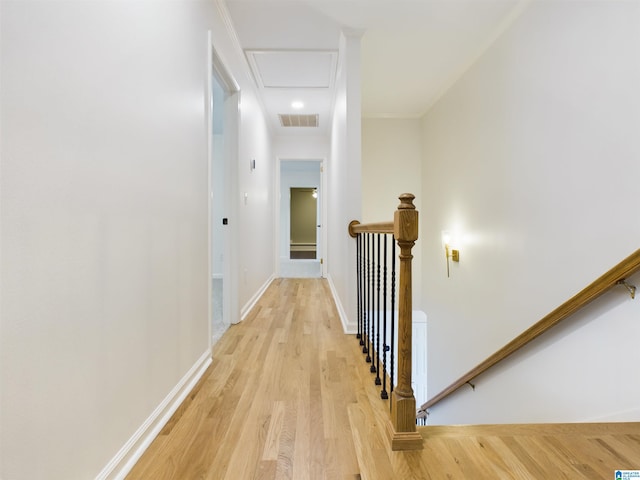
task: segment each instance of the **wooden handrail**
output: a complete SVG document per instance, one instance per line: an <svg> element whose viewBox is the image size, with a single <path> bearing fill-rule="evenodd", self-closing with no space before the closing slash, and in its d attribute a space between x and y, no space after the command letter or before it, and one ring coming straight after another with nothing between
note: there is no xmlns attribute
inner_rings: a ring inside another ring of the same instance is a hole
<svg viewBox="0 0 640 480"><path fill-rule="evenodd" d="M426 410L431 407L493 366L530 342L546 332L562 321L605 293L612 288L640 270L640 250L637 250L586 287L570 299L561 305L507 344L422 405L417 416L422 419L426 414Z"/></svg>
<svg viewBox="0 0 640 480"><path fill-rule="evenodd" d="M355 220L349 223L349 235L354 238L363 233L393 234L400 249L399 258L398 317L397 376L397 384L391 395L391 418L387 425L392 450L416 450L422 448L422 436L416 429L416 401L411 384L412 374L412 273L411 262L413 257L411 251L418 237L418 213L413 203L415 196L409 193L399 195L400 203L395 212L393 221L363 224Z"/></svg>
<svg viewBox="0 0 640 480"><path fill-rule="evenodd" d="M352 238L356 238L357 234L364 233L394 234L394 221L386 222L379 222L375 223L361 224L357 220L353 220L349 225L349 234Z"/></svg>

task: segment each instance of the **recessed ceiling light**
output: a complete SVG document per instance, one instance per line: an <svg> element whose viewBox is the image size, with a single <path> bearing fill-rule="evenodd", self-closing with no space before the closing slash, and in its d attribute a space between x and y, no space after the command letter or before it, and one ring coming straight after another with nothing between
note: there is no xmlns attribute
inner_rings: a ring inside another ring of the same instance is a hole
<svg viewBox="0 0 640 480"><path fill-rule="evenodd" d="M294 101L293 103L292 101L291 107L294 109L301 109L304 107L304 103L301 101Z"/></svg>

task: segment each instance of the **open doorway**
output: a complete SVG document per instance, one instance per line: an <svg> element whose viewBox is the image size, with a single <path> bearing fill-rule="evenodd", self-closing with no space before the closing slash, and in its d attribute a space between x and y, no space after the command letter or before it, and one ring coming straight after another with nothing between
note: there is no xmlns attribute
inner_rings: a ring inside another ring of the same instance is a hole
<svg viewBox="0 0 640 480"><path fill-rule="evenodd" d="M318 232L317 207L317 202L318 192L316 188L292 187L290 189L290 258L292 260L313 260L317 259L317 236Z"/></svg>
<svg viewBox="0 0 640 480"><path fill-rule="evenodd" d="M236 259L231 247L235 233L233 222L237 208L233 201L235 197L237 178L236 162L237 152L239 87L227 72L211 46L210 90L209 115L209 177L210 193L209 221L210 253L210 321L211 346L215 345L222 335L237 316L237 276L233 274Z"/></svg>
<svg viewBox="0 0 640 480"><path fill-rule="evenodd" d="M279 173L280 189L280 201L279 216L280 220L279 237L279 276L284 277L301 277L312 278L323 277L322 179L322 160L281 160Z"/></svg>

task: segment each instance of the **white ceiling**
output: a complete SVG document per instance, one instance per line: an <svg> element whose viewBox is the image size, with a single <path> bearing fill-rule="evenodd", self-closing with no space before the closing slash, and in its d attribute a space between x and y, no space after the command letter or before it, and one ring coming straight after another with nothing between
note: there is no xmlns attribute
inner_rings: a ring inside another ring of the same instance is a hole
<svg viewBox="0 0 640 480"><path fill-rule="evenodd" d="M338 48L341 29L364 31L361 46L362 86L362 117L382 117L405 118L422 116L437 99L484 50L528 1L521 0L225 0L240 42L254 73L261 97L274 131L284 134L299 133L328 134ZM305 127L281 128L277 114L319 114L319 129ZM301 110L294 110L290 104L297 100L306 104Z"/></svg>

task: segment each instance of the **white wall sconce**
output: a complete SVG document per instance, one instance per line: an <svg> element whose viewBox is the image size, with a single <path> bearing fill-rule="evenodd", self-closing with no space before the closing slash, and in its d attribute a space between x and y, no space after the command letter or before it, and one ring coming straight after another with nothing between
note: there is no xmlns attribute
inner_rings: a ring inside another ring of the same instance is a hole
<svg viewBox="0 0 640 480"><path fill-rule="evenodd" d="M450 275L450 270L449 259L455 262L459 262L460 255L459 253L459 249L452 247L452 238L448 231L442 231L442 242L444 246L445 250L446 259L447 265L447 277L451 276Z"/></svg>

